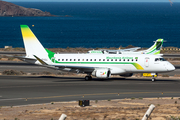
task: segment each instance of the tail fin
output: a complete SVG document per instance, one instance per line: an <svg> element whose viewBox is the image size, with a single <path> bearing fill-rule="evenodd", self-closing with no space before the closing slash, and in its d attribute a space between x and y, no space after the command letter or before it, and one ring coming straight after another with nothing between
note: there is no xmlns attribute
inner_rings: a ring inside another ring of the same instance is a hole
<svg viewBox="0 0 180 120"><path fill-rule="evenodd" d="M154 45L150 47L150 48L146 50L146 54L154 54L155 55L160 54L160 51L162 47L163 43L164 40L162 39L157 39L154 44Z"/></svg>
<svg viewBox="0 0 180 120"><path fill-rule="evenodd" d="M41 58L45 58L43 57L48 56L48 54L45 49L33 33L27 25L21 25L20 28L21 26L21 30L24 43L26 52L26 57L30 58L34 58L33 54L34 55L35 55Z"/></svg>

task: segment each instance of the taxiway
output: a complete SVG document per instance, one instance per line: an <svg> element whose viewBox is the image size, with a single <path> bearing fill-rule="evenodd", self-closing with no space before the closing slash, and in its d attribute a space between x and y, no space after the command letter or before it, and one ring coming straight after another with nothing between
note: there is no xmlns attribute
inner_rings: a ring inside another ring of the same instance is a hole
<svg viewBox="0 0 180 120"><path fill-rule="evenodd" d="M129 78L125 79L119 78L113 78L106 80L100 80L95 78L91 81L84 81L84 77L63 77L41 76L0 76L0 106L12 106L21 105L34 104L47 103L59 101L76 101L84 99L93 100L103 100L116 99L129 98L136 97L134 98L157 97L155 98L162 97L180 97L180 80L172 79L159 79L155 82L151 82L151 79L137 78Z"/></svg>

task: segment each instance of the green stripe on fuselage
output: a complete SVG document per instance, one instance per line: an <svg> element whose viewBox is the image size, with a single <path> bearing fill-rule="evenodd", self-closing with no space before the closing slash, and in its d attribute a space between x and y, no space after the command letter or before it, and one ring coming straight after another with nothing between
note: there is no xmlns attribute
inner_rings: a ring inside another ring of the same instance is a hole
<svg viewBox="0 0 180 120"><path fill-rule="evenodd" d="M137 70L144 70L144 68L137 63L127 62L61 62L55 61L55 63L64 64L107 64L105 65L110 64L130 64L134 66Z"/></svg>
<svg viewBox="0 0 180 120"><path fill-rule="evenodd" d="M138 70L144 70L144 68L137 63L129 62L59 62L56 60L52 60L53 56L54 58L55 53L47 49L44 49L47 51L49 59L54 63L63 64L131 64Z"/></svg>

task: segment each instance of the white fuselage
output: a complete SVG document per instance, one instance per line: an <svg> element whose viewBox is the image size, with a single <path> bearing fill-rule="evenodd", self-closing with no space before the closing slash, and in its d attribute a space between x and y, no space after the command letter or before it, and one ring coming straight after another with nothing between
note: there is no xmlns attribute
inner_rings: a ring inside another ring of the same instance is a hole
<svg viewBox="0 0 180 120"><path fill-rule="evenodd" d="M110 69L111 73L111 74L115 74L134 73L142 73L147 72L156 73L172 71L175 69L173 65L167 61L165 61L162 57L156 55L138 54L55 54L54 56L48 64L53 65L75 66L89 67L100 68L106 68ZM84 73L88 73L88 70L85 70ZM66 70L70 71L70 69L63 69ZM156 60L154 59L159 59L159 60L154 61ZM44 59L46 58L42 58L40 59ZM161 61L160 58L162 59Z"/></svg>

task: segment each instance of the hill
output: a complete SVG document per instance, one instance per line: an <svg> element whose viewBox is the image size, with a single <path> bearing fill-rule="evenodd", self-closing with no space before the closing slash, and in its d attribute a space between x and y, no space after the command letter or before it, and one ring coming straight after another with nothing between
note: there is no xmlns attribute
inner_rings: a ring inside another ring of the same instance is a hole
<svg viewBox="0 0 180 120"><path fill-rule="evenodd" d="M48 12L44 11L46 12L44 12L38 9L31 8L27 8L13 4L13 3L2 1L0 1L0 16L54 16Z"/></svg>

